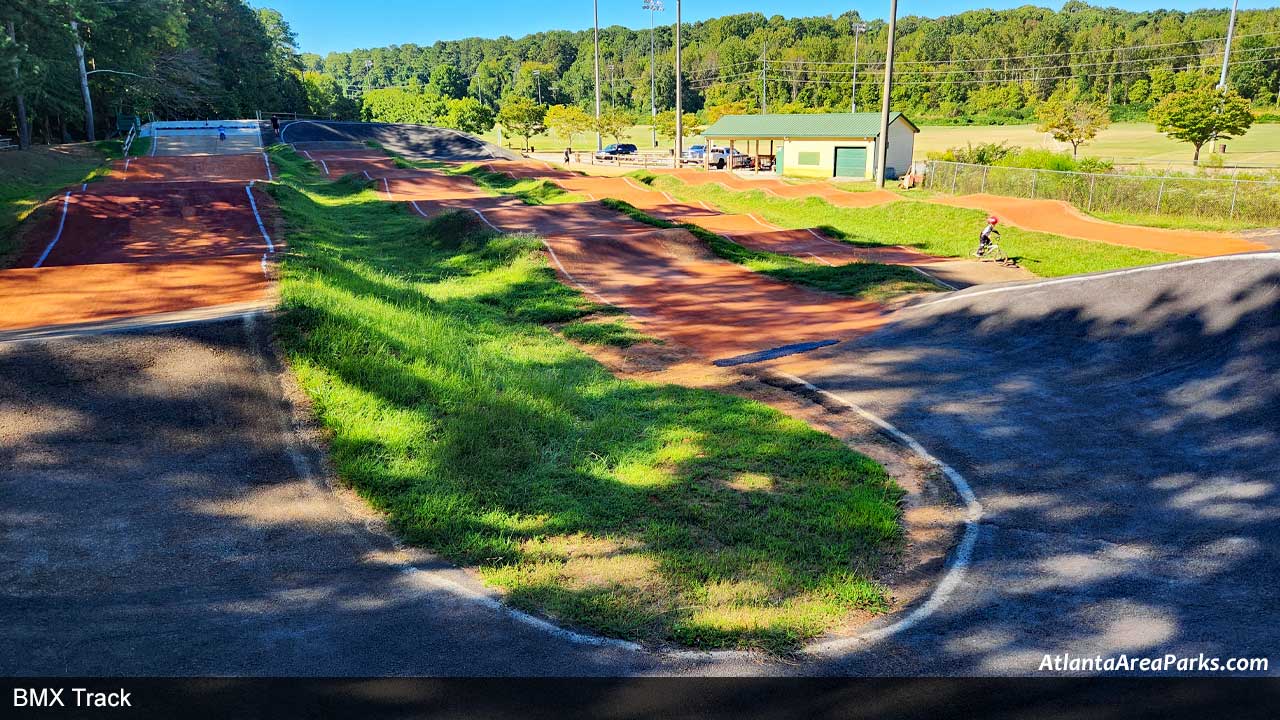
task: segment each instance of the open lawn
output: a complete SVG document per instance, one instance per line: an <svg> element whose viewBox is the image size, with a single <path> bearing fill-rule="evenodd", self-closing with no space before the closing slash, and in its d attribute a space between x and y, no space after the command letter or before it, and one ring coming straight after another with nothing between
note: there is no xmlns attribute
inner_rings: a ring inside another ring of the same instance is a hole
<svg viewBox="0 0 1280 720"><path fill-rule="evenodd" d="M1099 133L1098 138L1080 147L1080 157L1096 157L1127 165L1144 164L1155 170L1191 164L1193 149L1190 145L1175 141L1156 131L1151 123L1117 123ZM1008 125L1004 126L924 126L916 137L913 155L918 159L924 159L930 151L942 151L968 143L1007 142L1012 145L1070 151L1070 146L1053 140L1045 134L1037 132L1034 125ZM1225 164L1280 166L1280 124L1256 124L1242 137L1226 141L1229 153L1223 157Z"/></svg>
<svg viewBox="0 0 1280 720"><path fill-rule="evenodd" d="M596 632L648 642L788 651L859 613L884 612L890 599L873 577L903 547L897 507L903 493L877 463L763 404L707 391L621 380L549 328L567 322L575 338L620 344L643 341L620 325L587 331L573 324L602 310L556 279L536 238L490 234L468 213L450 213L428 222L380 198L372 184L353 175L331 183L286 148L275 147L277 182L268 186L285 218L289 251L282 265L279 340L330 439L331 457L342 479L388 516L402 537L473 569L512 604Z"/></svg>
<svg viewBox="0 0 1280 720"><path fill-rule="evenodd" d="M757 213L774 224L791 228L821 228L829 235L856 244L908 246L939 257L968 257L976 246L976 239L987 215L982 211L908 200L864 208L836 207L817 197L801 199L780 199L758 191L736 191L712 184L691 186L674 177L636 172L634 176L683 200L708 202L729 213ZM1069 238L1008 227L1002 230L1001 246L1022 265L1037 275L1049 277L1115 269L1183 259L1175 255Z"/></svg>

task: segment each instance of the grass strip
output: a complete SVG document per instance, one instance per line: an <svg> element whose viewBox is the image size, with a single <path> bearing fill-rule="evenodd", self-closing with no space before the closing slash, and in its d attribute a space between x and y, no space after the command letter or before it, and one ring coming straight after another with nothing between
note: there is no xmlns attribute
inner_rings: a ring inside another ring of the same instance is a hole
<svg viewBox="0 0 1280 720"><path fill-rule="evenodd" d="M619 211L638 221L660 228L683 228L705 243L718 256L779 280L860 299L882 302L907 294L940 291L944 288L907 267L877 263L861 262L832 266L806 263L794 257L747 248L693 223L677 223L650 215L624 201L607 198L601 204Z"/></svg>
<svg viewBox="0 0 1280 720"><path fill-rule="evenodd" d="M978 210L906 200L864 208L837 207L820 198L782 199L757 191L735 191L713 184L693 186L671 176L640 172L632 175L685 201L705 201L729 213L757 213L773 223L788 228L817 228L834 238L865 246L898 245L915 248L934 256L968 258L975 247L987 214ZM1004 250L1030 271L1043 278L1124 268L1185 259L1177 255L1083 240L1007 227L1002 229L1001 244Z"/></svg>
<svg viewBox="0 0 1280 720"><path fill-rule="evenodd" d="M330 437L331 456L341 477L389 518L403 537L475 570L513 605L610 636L707 648L756 648L786 654L857 613L882 613L890 603L874 574L903 546L898 514L902 492L879 464L763 404L714 392L618 379L546 325L579 321L601 309L556 279L535 238L488 233L469 213L451 213L427 222L380 198L371 182L351 176L331 184L288 148L271 149L279 173L269 187L286 221L289 252L282 264L278 340Z"/></svg>

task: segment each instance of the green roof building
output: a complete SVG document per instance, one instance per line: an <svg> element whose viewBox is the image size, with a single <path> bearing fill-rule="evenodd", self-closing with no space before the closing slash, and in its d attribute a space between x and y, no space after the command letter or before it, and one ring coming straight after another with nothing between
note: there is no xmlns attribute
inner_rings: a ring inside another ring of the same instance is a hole
<svg viewBox="0 0 1280 720"><path fill-rule="evenodd" d="M768 114L723 116L703 132L708 143L714 146L727 146L757 157L756 166L772 165L779 174L798 177L868 179L875 178L876 147L880 133L880 113L823 113L819 114ZM893 113L890 117L887 145L886 178L895 179L908 171L913 157L914 135L920 130L901 113Z"/></svg>

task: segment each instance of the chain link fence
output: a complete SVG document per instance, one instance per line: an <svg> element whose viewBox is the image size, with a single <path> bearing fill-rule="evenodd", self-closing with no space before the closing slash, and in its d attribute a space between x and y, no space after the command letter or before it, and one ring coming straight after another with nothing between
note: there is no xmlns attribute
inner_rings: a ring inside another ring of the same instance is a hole
<svg viewBox="0 0 1280 720"><path fill-rule="evenodd" d="M1100 210L1221 219L1237 219L1265 224L1280 224L1280 181L1243 180L1239 179L1087 173L993 166L929 160L923 187L952 194L984 193L1024 198L1062 200L1086 211Z"/></svg>

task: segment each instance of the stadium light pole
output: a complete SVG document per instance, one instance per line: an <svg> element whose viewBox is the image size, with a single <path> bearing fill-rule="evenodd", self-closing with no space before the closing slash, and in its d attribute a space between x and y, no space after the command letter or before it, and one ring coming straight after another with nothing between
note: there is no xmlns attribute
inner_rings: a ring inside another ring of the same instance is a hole
<svg viewBox="0 0 1280 720"><path fill-rule="evenodd" d="M1219 82L1217 86L1218 90L1225 90L1227 83L1228 68L1230 52L1236 23L1236 18L1238 6L1238 0L1233 0L1226 40Z"/></svg>
<svg viewBox="0 0 1280 720"><path fill-rule="evenodd" d="M676 0L675 42L675 131L676 135L673 162L673 167L678 167L682 153L683 145L682 91L681 46L681 24L682 0Z"/></svg>
<svg viewBox="0 0 1280 720"><path fill-rule="evenodd" d="M649 10L650 14L651 36L651 60L650 64L651 86L651 126L653 147L657 148L658 144L656 133L656 65L654 13L665 9L663 0L643 0L643 9Z"/></svg>
<svg viewBox="0 0 1280 720"><path fill-rule="evenodd" d="M851 114L857 112L856 107L857 75L858 53L859 38L861 34L865 33L867 29L866 23L860 22L855 22L852 27L855 37L855 44L853 60L851 107Z"/></svg>
<svg viewBox="0 0 1280 720"><path fill-rule="evenodd" d="M597 151L602 150L602 136L598 128L601 114L600 69L599 31L598 12L598 0L593 1L594 12L594 93L597 147Z"/></svg>
<svg viewBox="0 0 1280 720"><path fill-rule="evenodd" d="M888 36L886 49L885 72L882 101L880 131L876 147L877 159L875 179L877 187L883 188L885 184L885 166L887 159L888 129L889 125L890 107L896 26L897 0L890 0L890 10L888 22Z"/></svg>

